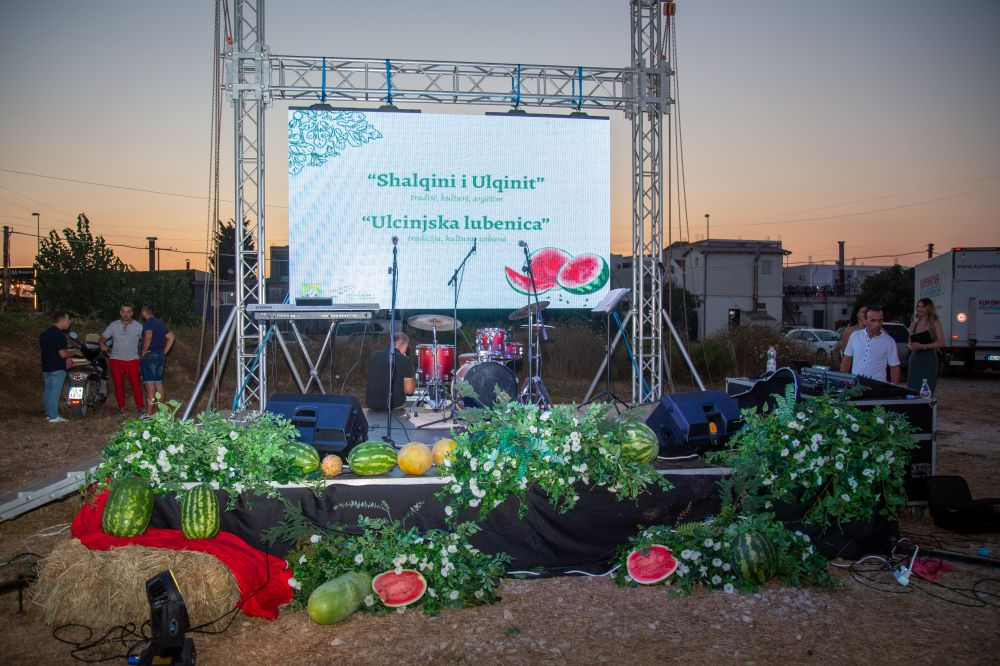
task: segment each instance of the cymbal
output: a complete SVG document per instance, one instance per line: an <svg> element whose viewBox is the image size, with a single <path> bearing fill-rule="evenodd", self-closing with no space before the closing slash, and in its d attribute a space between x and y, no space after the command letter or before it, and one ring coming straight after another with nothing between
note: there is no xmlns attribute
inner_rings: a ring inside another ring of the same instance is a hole
<svg viewBox="0 0 1000 666"><path fill-rule="evenodd" d="M540 311L545 309L550 303L550 301L539 301L541 302L531 304L518 309L512 312L508 317L509 320L516 320L528 317L529 313L536 314Z"/></svg>
<svg viewBox="0 0 1000 666"><path fill-rule="evenodd" d="M407 323L415 328L424 330L443 329L450 329L463 326L460 321L452 317L446 315L428 314L414 315L407 319Z"/></svg>
<svg viewBox="0 0 1000 666"><path fill-rule="evenodd" d="M552 329L557 328L553 325L540 324L536 323L531 325L531 328L538 329ZM529 325L525 324L519 328L529 328Z"/></svg>

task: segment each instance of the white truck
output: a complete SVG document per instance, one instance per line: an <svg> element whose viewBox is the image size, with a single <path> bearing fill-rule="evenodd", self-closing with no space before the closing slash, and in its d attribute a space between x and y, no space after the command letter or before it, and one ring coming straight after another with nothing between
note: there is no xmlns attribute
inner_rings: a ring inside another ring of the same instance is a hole
<svg viewBox="0 0 1000 666"><path fill-rule="evenodd" d="M915 266L915 301L921 298L930 298L934 303L942 325L945 343L941 356L942 371L946 372L953 366L963 366L968 369L991 367L1000 368L1000 248L954 248Z"/></svg>

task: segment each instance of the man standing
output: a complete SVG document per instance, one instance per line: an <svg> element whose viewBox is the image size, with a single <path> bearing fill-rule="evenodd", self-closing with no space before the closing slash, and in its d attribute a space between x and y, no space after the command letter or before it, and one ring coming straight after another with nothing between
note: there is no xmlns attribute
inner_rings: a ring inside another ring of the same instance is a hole
<svg viewBox="0 0 1000 666"><path fill-rule="evenodd" d="M416 386L413 364L406 354L408 350L409 338L404 332L395 332L393 340L394 363L392 383L392 397L391 408L395 409L404 405L406 395L411 395L415 392ZM369 409L380 411L387 411L387 402L389 395L389 350L378 350L372 356L368 364L368 376L366 394L366 404Z"/></svg>
<svg viewBox="0 0 1000 666"><path fill-rule="evenodd" d="M155 307L151 304L143 304L141 311L144 321L142 329L142 347L140 355L140 372L146 395L145 399L146 417L151 416L157 399L164 401L163 375L166 355L174 344L175 336L161 320L155 317Z"/></svg>
<svg viewBox="0 0 1000 666"><path fill-rule="evenodd" d="M888 368L892 384L900 383L900 364L895 340L882 330L884 316L881 305L873 305L868 307L864 328L855 331L849 338L841 363L841 371L886 382L886 372Z"/></svg>
<svg viewBox="0 0 1000 666"><path fill-rule="evenodd" d="M66 359L80 355L79 349L69 349L64 332L70 327L70 318L66 312L57 311L53 313L51 326L41 333L39 338L44 388L43 401L45 413L49 423L62 423L68 420L59 416L58 408L66 375Z"/></svg>
<svg viewBox="0 0 1000 666"><path fill-rule="evenodd" d="M124 381L127 376L136 407L141 414L144 410L143 394L140 384L140 371L139 348L142 326L133 319L133 309L131 305L122 304L119 311L120 319L109 324L101 335L99 341L101 350L107 353L109 349L106 342L113 341L109 360L111 377L114 384L118 407L118 416L123 416L125 405L125 390Z"/></svg>

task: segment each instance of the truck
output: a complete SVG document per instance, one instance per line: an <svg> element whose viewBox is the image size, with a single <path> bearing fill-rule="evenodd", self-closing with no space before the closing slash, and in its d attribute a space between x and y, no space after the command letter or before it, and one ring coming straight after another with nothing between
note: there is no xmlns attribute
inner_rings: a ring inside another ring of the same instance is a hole
<svg viewBox="0 0 1000 666"><path fill-rule="evenodd" d="M960 248L956 247L915 266L914 287L915 300L930 298L934 303L942 325L945 343L940 355L941 369L943 374L955 367L963 367L969 370L991 367L1000 369L1000 248L994 247Z"/></svg>

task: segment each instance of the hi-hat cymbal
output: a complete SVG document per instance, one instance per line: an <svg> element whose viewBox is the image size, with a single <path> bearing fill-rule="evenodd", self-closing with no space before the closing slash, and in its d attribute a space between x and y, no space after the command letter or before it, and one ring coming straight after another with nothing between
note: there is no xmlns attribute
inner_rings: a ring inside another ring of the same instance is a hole
<svg viewBox="0 0 1000 666"><path fill-rule="evenodd" d="M431 330L436 329L440 330L461 327L462 323L458 320L452 317L445 315L427 314L415 315L407 319L407 323L415 328L426 330Z"/></svg>
<svg viewBox="0 0 1000 666"><path fill-rule="evenodd" d="M540 311L545 309L550 303L550 301L541 301L539 302L530 304L512 312L508 317L509 320L516 320L528 317L529 313L536 314Z"/></svg>

